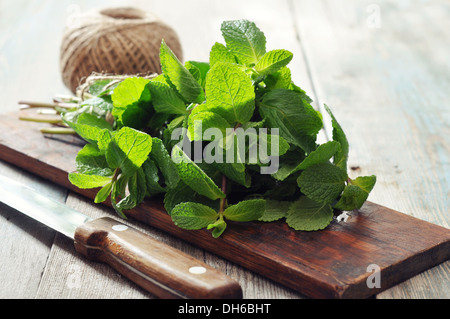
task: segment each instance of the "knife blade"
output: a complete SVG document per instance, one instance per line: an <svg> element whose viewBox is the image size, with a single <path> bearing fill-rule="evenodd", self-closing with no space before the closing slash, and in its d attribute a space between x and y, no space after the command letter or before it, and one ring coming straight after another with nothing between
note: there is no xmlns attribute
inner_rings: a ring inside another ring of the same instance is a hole
<svg viewBox="0 0 450 319"><path fill-rule="evenodd" d="M94 219L61 203L44 196L26 185L0 175L0 201L12 208L40 222L74 240L74 245L77 252L91 259L108 264L125 277L157 297L162 298L235 299L242 298L242 290L239 283L220 271L173 247L163 243L147 235L140 231L109 217L105 217Z"/></svg>

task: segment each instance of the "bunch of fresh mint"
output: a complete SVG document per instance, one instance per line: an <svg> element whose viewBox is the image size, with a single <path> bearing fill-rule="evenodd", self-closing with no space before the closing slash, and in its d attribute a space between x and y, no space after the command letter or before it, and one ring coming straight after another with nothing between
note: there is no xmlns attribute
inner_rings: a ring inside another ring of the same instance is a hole
<svg viewBox="0 0 450 319"><path fill-rule="evenodd" d="M102 202L110 198L112 205L120 216L126 218L124 211L132 209L147 197L160 197L174 223L184 229L211 229L214 237L220 236L227 227L227 221L243 222L252 221L270 222L284 218L289 226L297 230L310 231L324 229L332 222L334 209L348 211L360 208L366 200L375 183L375 176L367 176L350 179L347 174L348 142L342 129L328 107L324 106L332 118L333 140L318 146L316 140L317 134L323 127L323 116L310 105L312 101L291 79L291 72L287 66L293 57L292 53L283 49L266 51L266 38L254 23L244 20L223 22L221 29L226 44L215 43L211 49L209 62L188 61L182 64L163 41L160 50L161 74L151 79L140 77L130 77L116 83L101 79L88 87L91 97L62 115L63 120L88 142L76 157L77 172L69 173L69 180L79 188L100 188L94 202Z"/></svg>

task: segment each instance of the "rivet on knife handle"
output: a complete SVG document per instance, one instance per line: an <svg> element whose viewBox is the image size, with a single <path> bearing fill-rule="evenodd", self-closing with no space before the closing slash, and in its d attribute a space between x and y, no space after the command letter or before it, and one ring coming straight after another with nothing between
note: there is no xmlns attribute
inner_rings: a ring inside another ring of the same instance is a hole
<svg viewBox="0 0 450 319"><path fill-rule="evenodd" d="M109 218L99 218L83 224L75 230L75 247L77 251L92 259L107 263L120 273L159 298L195 298L199 299L242 298L242 290L238 283L223 273L176 249L160 242L134 229Z"/></svg>

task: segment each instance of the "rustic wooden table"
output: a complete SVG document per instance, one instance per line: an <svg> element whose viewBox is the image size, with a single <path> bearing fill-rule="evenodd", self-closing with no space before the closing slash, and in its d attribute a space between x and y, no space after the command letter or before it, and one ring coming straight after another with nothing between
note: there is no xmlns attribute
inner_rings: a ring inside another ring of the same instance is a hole
<svg viewBox="0 0 450 319"><path fill-rule="evenodd" d="M377 174L377 184L369 199L374 202L430 222L449 228L450 220L449 210L450 96L450 3L444 0L422 1L306 1L294 0L274 1L200 0L192 1L170 0L136 1L103 0L95 2L95 6L111 6L130 5L152 11L176 30L180 37L186 59L207 61L210 47L221 39L220 28L221 21L242 18L254 21L266 35L268 49L284 48L294 53L294 58L290 65L295 83L308 92L318 108L324 103L330 105L347 133L350 143L349 167L358 175ZM153 298L145 292L117 274L105 265L87 261L76 254L71 240L0 204L0 298ZM79 13L92 8L92 1L6 0L0 2L0 113L15 111L19 100L49 101L56 93L69 93L62 83L59 67L59 49L63 28ZM154 229L129 221L132 225L157 238L196 257L225 272L241 284L245 298L304 298L298 294L229 262ZM445 262L379 294L376 298L398 298L445 299L450 297L450 262ZM93 217L111 215L110 209L92 205L90 201L8 164L0 162L0 173L40 189L45 194Z"/></svg>

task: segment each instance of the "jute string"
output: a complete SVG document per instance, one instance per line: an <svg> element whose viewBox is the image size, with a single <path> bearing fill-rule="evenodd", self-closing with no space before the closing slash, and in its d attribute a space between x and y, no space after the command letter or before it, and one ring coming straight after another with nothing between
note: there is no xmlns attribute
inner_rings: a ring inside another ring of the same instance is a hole
<svg viewBox="0 0 450 319"><path fill-rule="evenodd" d="M68 27L65 31L61 47L60 63L63 82L74 94L77 89L87 77L94 73L114 75L148 75L161 72L159 57L159 51L162 38L178 57L182 61L182 48L178 37L174 30L151 13L134 8L115 8L91 11L79 16L79 22L76 27Z"/></svg>
<svg viewBox="0 0 450 319"><path fill-rule="evenodd" d="M100 73L93 72L93 73L84 79L83 78L83 83L78 86L75 93L78 98L82 101L92 96L88 92L90 86L99 81L105 81L108 83L103 87L102 87L101 91L104 91L117 84L128 78L133 77L139 76L148 79L152 79L159 75L158 73L153 73L145 75L135 74L125 74L121 75Z"/></svg>

